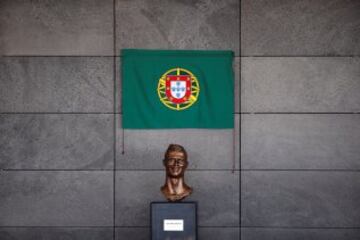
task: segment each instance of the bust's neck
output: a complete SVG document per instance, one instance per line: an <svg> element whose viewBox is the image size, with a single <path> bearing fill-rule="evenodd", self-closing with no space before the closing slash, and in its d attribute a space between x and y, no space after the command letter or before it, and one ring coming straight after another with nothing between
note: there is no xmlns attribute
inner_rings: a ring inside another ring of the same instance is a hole
<svg viewBox="0 0 360 240"><path fill-rule="evenodd" d="M170 194L180 194L186 189L184 189L186 185L183 178L175 178L167 177L166 180L166 185Z"/></svg>
<svg viewBox="0 0 360 240"><path fill-rule="evenodd" d="M173 202L175 201L179 201L191 194L192 190L184 181L184 177L178 178L172 178L168 176L167 175L165 182L165 183L161 188L161 190L164 195L168 200Z"/></svg>

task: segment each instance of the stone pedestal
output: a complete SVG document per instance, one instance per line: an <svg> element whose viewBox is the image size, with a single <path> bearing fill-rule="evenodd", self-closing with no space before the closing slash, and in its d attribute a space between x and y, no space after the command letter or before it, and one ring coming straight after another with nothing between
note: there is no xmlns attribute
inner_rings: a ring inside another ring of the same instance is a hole
<svg viewBox="0 0 360 240"><path fill-rule="evenodd" d="M152 240L197 240L197 202L181 202L177 203L167 202L151 202L151 232Z"/></svg>

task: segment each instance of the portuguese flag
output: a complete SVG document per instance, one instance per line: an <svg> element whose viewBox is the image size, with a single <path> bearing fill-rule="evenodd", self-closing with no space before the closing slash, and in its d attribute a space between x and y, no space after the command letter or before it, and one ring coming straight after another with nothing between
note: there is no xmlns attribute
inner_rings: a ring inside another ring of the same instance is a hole
<svg viewBox="0 0 360 240"><path fill-rule="evenodd" d="M122 58L122 106L123 116L122 123L124 129L175 128L233 128L234 122L233 116L234 108L234 100L233 96L234 90L234 76L232 67L233 57L233 51L208 51L178 50L144 50L126 49L121 52Z"/></svg>

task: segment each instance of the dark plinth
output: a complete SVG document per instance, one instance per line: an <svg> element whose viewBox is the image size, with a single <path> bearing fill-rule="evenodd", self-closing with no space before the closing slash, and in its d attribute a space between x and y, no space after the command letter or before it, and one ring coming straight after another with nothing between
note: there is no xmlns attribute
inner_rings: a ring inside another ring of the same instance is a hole
<svg viewBox="0 0 360 240"><path fill-rule="evenodd" d="M152 240L197 240L197 202L183 202L179 203L163 202L151 202L151 232Z"/></svg>

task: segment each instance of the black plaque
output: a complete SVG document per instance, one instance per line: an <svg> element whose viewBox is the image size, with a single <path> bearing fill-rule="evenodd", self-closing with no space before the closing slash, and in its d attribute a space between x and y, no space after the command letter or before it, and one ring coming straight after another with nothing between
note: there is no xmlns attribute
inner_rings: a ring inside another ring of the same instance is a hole
<svg viewBox="0 0 360 240"><path fill-rule="evenodd" d="M151 230L152 240L197 240L197 202L151 202Z"/></svg>

